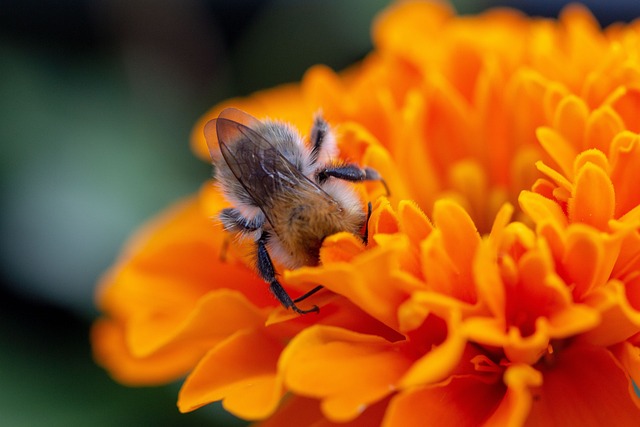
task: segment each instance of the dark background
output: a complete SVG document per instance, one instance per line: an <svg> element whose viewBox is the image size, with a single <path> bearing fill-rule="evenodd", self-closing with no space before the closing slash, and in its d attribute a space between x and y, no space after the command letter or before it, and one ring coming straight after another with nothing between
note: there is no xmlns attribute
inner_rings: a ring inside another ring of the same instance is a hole
<svg viewBox="0 0 640 427"><path fill-rule="evenodd" d="M385 0L186 0L178 1L0 0L0 319L0 424L10 426L242 425L213 406L182 416L175 407L179 383L159 388L127 388L116 384L92 362L88 331L96 314L93 296L96 279L112 263L125 239L144 221L180 197L193 193L210 174L209 166L193 157L188 148L189 131L198 117L218 101L285 82L298 80L309 66L322 62L338 70L361 58L371 49L369 31L372 17L389 2ZM511 4L533 15L557 16L563 1L485 1L454 1L460 13L477 12L489 6ZM586 2L604 25L617 20L628 21L640 15L640 1L604 1Z"/></svg>

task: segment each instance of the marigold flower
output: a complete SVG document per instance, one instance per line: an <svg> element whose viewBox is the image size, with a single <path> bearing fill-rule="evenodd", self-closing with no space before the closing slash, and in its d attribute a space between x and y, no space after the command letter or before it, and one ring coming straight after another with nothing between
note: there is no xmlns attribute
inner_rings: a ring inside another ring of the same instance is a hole
<svg viewBox="0 0 640 427"><path fill-rule="evenodd" d="M637 23L601 29L587 10L577 5L566 8L558 20L532 19L510 10L494 10L475 17L457 17L445 4L409 0L392 6L373 24L375 49L364 61L339 74L319 65L309 70L300 84L286 85L222 103L203 116L193 130L192 147L201 158L209 160L203 125L231 105L260 118L287 120L302 131L310 129L313 113L319 110L338 131L341 158L377 169L393 191L389 197L376 183L356 184L364 201L372 200L368 245L347 232L326 237L320 252L320 265L280 271L282 284L295 296L321 283L326 289L310 297L321 313L301 316L282 309L253 270L246 245L228 238L211 218L228 204L214 186L206 182L199 194L174 206L139 233L100 285L99 305L105 316L93 326L95 358L121 382L134 385L166 383L186 375L177 403L183 413L220 399L229 412L262 425L356 426L489 425L635 425L640 416L640 400L633 387L640 382L640 192L635 188L640 179L640 27Z"/></svg>

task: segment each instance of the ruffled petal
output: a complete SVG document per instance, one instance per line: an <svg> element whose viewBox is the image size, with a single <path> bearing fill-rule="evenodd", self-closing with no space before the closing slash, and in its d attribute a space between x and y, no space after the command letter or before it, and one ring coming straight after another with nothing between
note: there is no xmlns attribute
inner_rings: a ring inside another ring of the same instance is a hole
<svg viewBox="0 0 640 427"><path fill-rule="evenodd" d="M600 230L606 230L608 225L608 221L613 218L615 209L615 193L613 185L606 171L590 163L586 163L576 175L574 190L570 199L568 208L569 212L569 219L573 222L578 222L588 224Z"/></svg>
<svg viewBox="0 0 640 427"><path fill-rule="evenodd" d="M611 348L612 353L617 359L629 374L632 380L629 385L629 393L634 403L640 408L640 395L637 393L633 383L640 384L640 355L639 336L635 336L632 340L621 343Z"/></svg>
<svg viewBox="0 0 640 427"><path fill-rule="evenodd" d="M448 200L442 199L435 204L433 217L436 228L422 244L422 258L423 274L430 289L444 294L453 296L460 300L472 304L476 302L477 297L472 278L472 263L476 249L480 242L480 237L474 223L466 212L458 205Z"/></svg>
<svg viewBox="0 0 640 427"><path fill-rule="evenodd" d="M403 252L409 252L408 239L399 236L391 240L387 240L384 246L380 245L363 253L359 256L352 259L349 264L343 262L329 264L318 267L304 267L291 271L285 271L284 276L286 282L295 284L304 283L312 283L321 284L330 290L348 298L373 317L392 327L397 325L396 311L398 306L406 297L405 289L415 286L413 277L395 273L398 269Z"/></svg>
<svg viewBox="0 0 640 427"><path fill-rule="evenodd" d="M419 346L418 354L425 352L422 356L418 358L406 372L400 381L400 387L409 388L417 385L432 384L446 379L459 365L467 342L459 313L454 312L450 314L449 318L440 320L432 317L422 319L419 328L406 332L412 344ZM418 323L401 317L420 315L409 302L402 307L400 314L402 324Z"/></svg>
<svg viewBox="0 0 640 427"><path fill-rule="evenodd" d="M287 347L280 360L280 367L287 387L298 394L322 399L322 412L331 420L342 422L354 419L373 403L382 399L392 391L400 377L411 364L411 360L402 353L400 345L390 343L378 337L358 334L342 329L324 326L314 326L299 334ZM347 385L342 381L345 377L351 378ZM377 368L384 365L382 370Z"/></svg>
<svg viewBox="0 0 640 427"><path fill-rule="evenodd" d="M203 353L201 348L183 347L176 347L168 350L155 353L147 357L137 357L132 355L126 342L124 326L115 321L102 319L96 322L93 326L91 332L91 338L93 343L93 354L97 363L108 368L112 377L121 383L132 386L144 386L164 384L180 378L196 365Z"/></svg>
<svg viewBox="0 0 640 427"><path fill-rule="evenodd" d="M640 181L640 136L631 132L626 131L618 133L611 144L610 152L611 164L611 180L616 192L616 200L615 209L616 217L620 217L632 209L640 204L640 198L636 183Z"/></svg>
<svg viewBox="0 0 640 427"><path fill-rule="evenodd" d="M579 339L598 345L604 346L608 346L625 340L637 333L640 327L640 312L630 304L626 294L625 285L617 280L612 280L600 286L596 289L585 299L585 303L597 310L600 313L601 319L598 326L582 334Z"/></svg>
<svg viewBox="0 0 640 427"><path fill-rule="evenodd" d="M326 418L321 411L321 406L318 400L296 396L290 396L272 417L255 425L258 427L273 427L296 426L321 427L368 427L380 424L387 406L386 400L369 407L358 417L350 421L344 422L334 422Z"/></svg>
<svg viewBox="0 0 640 427"><path fill-rule="evenodd" d="M284 392L276 370L277 361L283 346L259 330L253 329L238 332L219 344L206 354L187 378L179 393L178 406L181 412L188 412L215 401L222 400L223 407L233 414L246 419L263 419L275 411Z"/></svg>
<svg viewBox="0 0 640 427"><path fill-rule="evenodd" d="M561 351L557 356L554 354L551 361L539 368L543 376L543 384L533 392L535 397L526 425L536 426L543 425L578 425L582 426L623 425L635 425L640 417L640 410L629 397L628 389L630 381L620 365L606 348L575 345Z"/></svg>
<svg viewBox="0 0 640 427"><path fill-rule="evenodd" d="M515 365L508 368L504 374L504 382L489 380L480 376L464 375L456 376L436 385L413 388L401 393L391 401L382 425L386 427L405 427L431 425L479 426L520 426L527 417L533 399L529 388L540 385L542 378L538 372L526 365Z"/></svg>

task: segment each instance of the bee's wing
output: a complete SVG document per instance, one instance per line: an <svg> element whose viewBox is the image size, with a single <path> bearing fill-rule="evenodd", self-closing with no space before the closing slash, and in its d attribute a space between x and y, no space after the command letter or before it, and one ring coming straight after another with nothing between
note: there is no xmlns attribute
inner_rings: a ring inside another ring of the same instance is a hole
<svg viewBox="0 0 640 427"><path fill-rule="evenodd" d="M316 200L320 198L332 204L333 199L318 186L310 180L282 155L276 147L258 133L243 124L227 118L220 117L215 121L217 138L220 152L233 174L251 197L263 210L268 217L270 208L284 195L293 198L299 198L303 200Z"/></svg>
<svg viewBox="0 0 640 427"><path fill-rule="evenodd" d="M235 108L226 108L219 114L218 118L236 122L245 126L251 129L256 129L262 124L259 120L247 113ZM212 161L215 162L221 159L220 145L218 140L217 127L216 123L218 119L211 119L205 126L204 131L205 137ZM225 143L229 144L230 140Z"/></svg>

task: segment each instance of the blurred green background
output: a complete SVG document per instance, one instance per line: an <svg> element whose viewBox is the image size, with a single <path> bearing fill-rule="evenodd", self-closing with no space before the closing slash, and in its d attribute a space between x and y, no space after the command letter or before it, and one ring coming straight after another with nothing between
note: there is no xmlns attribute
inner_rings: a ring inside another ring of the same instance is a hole
<svg viewBox="0 0 640 427"><path fill-rule="evenodd" d="M175 406L179 383L157 388L127 388L117 384L92 362L88 331L95 316L94 289L98 277L113 261L128 236L147 219L181 197L193 193L210 174L210 167L190 154L188 143L190 128L202 113L222 99L298 79L309 66L320 62L339 70L364 56L371 48L369 30L372 17L389 3L385 0L191 0L175 1L57 0L0 0L0 283L0 424L4 426L103 426L244 425L212 406L181 416ZM477 12L495 4L512 4L534 15L556 16L564 1L489 1L454 1L459 13ZM640 16L640 2L633 1L586 2L604 24Z"/></svg>

